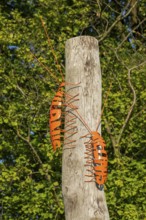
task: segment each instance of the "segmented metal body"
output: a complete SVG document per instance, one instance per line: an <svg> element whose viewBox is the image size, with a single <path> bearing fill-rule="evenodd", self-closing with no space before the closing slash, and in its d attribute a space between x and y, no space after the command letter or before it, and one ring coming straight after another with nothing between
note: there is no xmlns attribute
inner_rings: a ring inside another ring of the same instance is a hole
<svg viewBox="0 0 146 220"><path fill-rule="evenodd" d="M74 143L75 141L77 141L72 139L73 135L77 133L77 128L75 124L76 123L76 119L77 117L72 112L77 110L77 106L73 104L74 102L78 101L78 94L74 96L73 96L63 90L65 90L65 84L72 85L77 85L79 84L74 84L68 83L62 82L64 83L61 83L51 103L50 112L50 117L49 121L50 127L50 136L52 144L53 149L54 151L61 146L61 139L62 133L67 133L66 137L64 139L64 145L66 145ZM63 123L62 120L64 117L66 113L66 130L64 130L61 128ZM65 110L62 109L63 107L67 109Z"/></svg>
<svg viewBox="0 0 146 220"><path fill-rule="evenodd" d="M61 83L58 90L55 95L51 103L50 112L50 117L49 121L50 129L50 136L52 144L53 150L55 150L61 146L61 124L62 106L64 91L63 91L65 84L66 83Z"/></svg>
<svg viewBox="0 0 146 220"><path fill-rule="evenodd" d="M93 155L93 159L94 171L95 179L96 183L100 186L104 184L107 179L107 174L108 162L108 158L107 153L105 149L106 145L104 140L101 135L97 132L92 132L92 139Z"/></svg>

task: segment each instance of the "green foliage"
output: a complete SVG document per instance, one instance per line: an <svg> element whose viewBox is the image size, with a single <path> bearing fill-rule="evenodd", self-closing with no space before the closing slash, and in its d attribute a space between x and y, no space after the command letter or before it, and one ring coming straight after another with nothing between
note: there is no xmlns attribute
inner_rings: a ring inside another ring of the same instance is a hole
<svg viewBox="0 0 146 220"><path fill-rule="evenodd" d="M0 138L0 197L1 203L0 208L1 218L5 220L55 219L60 220L64 219L64 211L61 190L61 152L52 153L48 129L48 118L50 102L61 79L61 75L53 55L54 50L59 64L64 65L64 49L65 41L72 37L82 35L91 35L99 39L100 55L103 83L103 103L109 87L111 87L105 107L102 125L103 135L106 140L109 157L109 176L105 188L108 206L111 219L133 220L146 219L146 204L145 199L146 177L145 157L146 159L145 142L146 113L145 109L146 93L145 89L146 81L146 64L141 65L146 59L146 45L145 40L146 36L145 9L145 0L138 2L138 10L133 10L124 19L120 19L113 25L119 15L129 10L130 6L125 10L126 1L105 1L63 0L55 1L35 0L20 1L16 0L10 1L1 0L0 11L0 62L1 66L0 73L0 125L1 129ZM40 15L43 19L50 39L49 44L41 23ZM48 71L35 58L32 53L47 67ZM134 92L137 100L134 103Z"/></svg>
<svg viewBox="0 0 146 220"><path fill-rule="evenodd" d="M123 162L119 162L115 160L110 161L110 167L112 167L112 170L109 176L107 184L107 200L109 204L110 210L110 216L112 220L120 219L129 220L133 219L137 220L140 219L144 219L146 215L146 206L144 193L146 193L145 189L146 183L146 171L144 163L144 161L139 162L135 160L131 160L130 158L125 156L122 161Z"/></svg>

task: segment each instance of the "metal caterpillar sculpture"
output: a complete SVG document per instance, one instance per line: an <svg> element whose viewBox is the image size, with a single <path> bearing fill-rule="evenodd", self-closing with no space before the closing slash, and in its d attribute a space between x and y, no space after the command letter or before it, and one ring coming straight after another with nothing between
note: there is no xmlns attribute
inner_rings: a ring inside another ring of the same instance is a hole
<svg viewBox="0 0 146 220"><path fill-rule="evenodd" d="M77 101L78 101L78 94L77 94L73 96L71 95L67 92L65 92L65 85L70 85L74 87L78 86L81 83L70 83L64 82L64 76L55 54L50 41L46 28L42 19L43 18L40 18L45 33L48 40L48 43L50 47L55 60L56 65L62 77L62 82L60 83L59 81L49 69L49 68L45 66L36 58L41 65L50 73L52 77L56 79L56 80L59 84L58 90L57 90L51 103L50 110L49 124L50 130L50 137L53 149L55 151L56 149L61 147L61 141L63 133L69 134L68 135L64 140L65 145L74 143L77 140L72 140L71 137L78 132L73 130L77 130L77 128L75 124L76 122L76 117L72 114L69 113L72 112L78 107L73 103ZM66 122L68 129L66 130L62 129L63 119L63 117L65 113L67 114L69 118ZM65 112L66 107L70 108L69 109L69 110Z"/></svg>
<svg viewBox="0 0 146 220"><path fill-rule="evenodd" d="M86 182L89 182L95 181L97 185L97 186L100 190L104 187L103 186L107 179L108 170L108 158L107 153L105 149L106 145L104 140L100 134L96 131L91 131L90 136L91 134L90 140L87 142L85 142L86 151L85 154L86 164L84 165L88 167L87 170L90 174L86 174L85 176L87 176L91 178L92 179Z"/></svg>

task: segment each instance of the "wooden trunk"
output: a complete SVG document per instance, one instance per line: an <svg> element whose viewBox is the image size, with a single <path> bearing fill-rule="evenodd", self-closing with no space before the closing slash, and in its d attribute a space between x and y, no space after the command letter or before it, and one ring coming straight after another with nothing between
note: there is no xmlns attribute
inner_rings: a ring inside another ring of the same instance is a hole
<svg viewBox="0 0 146 220"><path fill-rule="evenodd" d="M62 184L63 196L65 208L65 216L66 220L108 220L109 216L104 193L104 190L100 191L96 186L95 182L84 182L92 179L84 176L87 174L85 163L85 147L84 142L89 139L80 137L89 133L87 129L81 121L77 117L76 122L76 126L77 133L71 137L73 141L76 140L73 147L72 144L64 145L63 154L62 177ZM89 128L93 131L95 131L97 126L97 122L100 116L101 112L101 94L102 90L101 83L101 74L99 56L99 51L98 42L95 38L88 36L82 36L70 39L66 43L66 83L80 83L78 86L66 85L66 91L73 96L79 93L79 100L71 104L78 106L78 110L81 115L87 123ZM73 113L77 116L77 112L74 109ZM66 122L68 119L68 114L66 117ZM65 130L67 130L67 125L65 125ZM68 136L65 134L65 138ZM100 127L99 130L100 133Z"/></svg>

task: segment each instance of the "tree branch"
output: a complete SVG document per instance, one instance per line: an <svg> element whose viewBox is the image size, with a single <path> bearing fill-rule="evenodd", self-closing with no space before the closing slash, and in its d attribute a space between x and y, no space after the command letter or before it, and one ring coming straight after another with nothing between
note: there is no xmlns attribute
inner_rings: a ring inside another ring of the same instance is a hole
<svg viewBox="0 0 146 220"><path fill-rule="evenodd" d="M131 82L131 71L145 64L146 64L146 61L145 61L140 64L129 69L127 67L128 71L128 80L129 86L133 94L133 100L131 105L129 109L129 111L122 127L119 134L117 141L117 144L118 146L121 139L123 133L128 122L133 111L134 107L136 103L136 93L134 88Z"/></svg>
<svg viewBox="0 0 146 220"><path fill-rule="evenodd" d="M21 93L24 97L26 96L23 90L21 89L23 88L19 88L21 87L17 84L16 86L17 88Z"/></svg>
<svg viewBox="0 0 146 220"><path fill-rule="evenodd" d="M127 39L131 34L131 32L128 33L128 34L118 46L116 49L117 51L121 46ZM131 31L134 32L145 20L146 22L146 18L145 18Z"/></svg>
<svg viewBox="0 0 146 220"><path fill-rule="evenodd" d="M18 129L17 128L17 133L18 137L28 144L28 145L32 151L36 158L39 164L42 168L45 174L46 180L49 181L50 179L50 178L47 172L43 167L43 163L40 158L36 151L32 145L29 139L29 136L28 138L24 138L20 133Z"/></svg>
<svg viewBox="0 0 146 220"><path fill-rule="evenodd" d="M29 136L28 138L24 138L20 133L18 129L17 128L17 133L18 137L28 144L30 148L35 156L39 164L42 166L43 164L39 156L36 151L32 145L29 140Z"/></svg>
<svg viewBox="0 0 146 220"><path fill-rule="evenodd" d="M129 15L134 7L136 6L137 2L137 0L135 3L123 17L123 11L125 11L129 6L130 1L129 1L120 14L115 21L103 35L99 40L99 43L104 40L111 31L119 21L123 19Z"/></svg>

